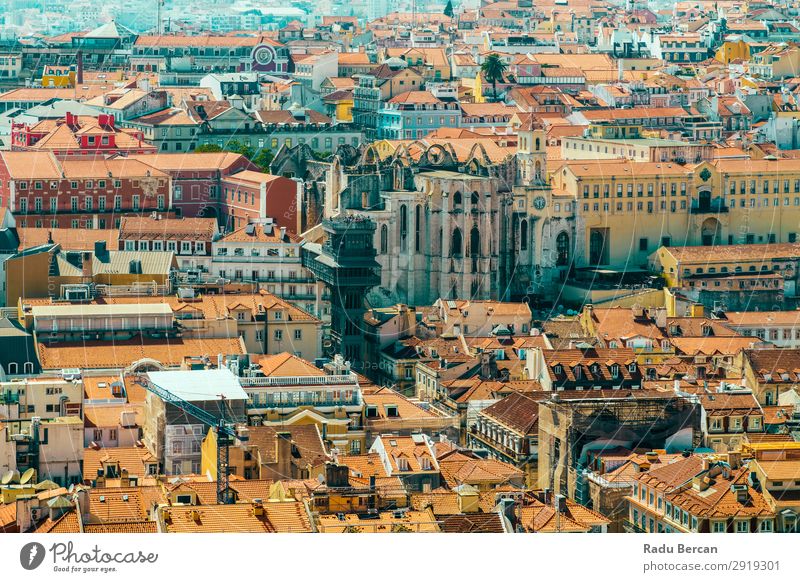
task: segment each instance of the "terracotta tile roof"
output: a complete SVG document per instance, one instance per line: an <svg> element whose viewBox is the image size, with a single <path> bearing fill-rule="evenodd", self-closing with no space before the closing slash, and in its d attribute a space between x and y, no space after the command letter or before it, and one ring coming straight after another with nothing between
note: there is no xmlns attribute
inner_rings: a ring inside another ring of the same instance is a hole
<svg viewBox="0 0 800 582"><path fill-rule="evenodd" d="M84 399L89 401L94 400L101 400L124 397L124 392L129 387L125 385L124 380L121 375L86 376L81 379L84 390ZM113 391L123 389L123 395L119 396L114 396Z"/></svg>
<svg viewBox="0 0 800 582"><path fill-rule="evenodd" d="M763 406L762 408L764 415L764 425L781 425L786 423L786 421L791 419L793 414L794 408L793 404L788 406Z"/></svg>
<svg viewBox="0 0 800 582"><path fill-rule="evenodd" d="M104 534L115 533L131 534L148 533L158 533L158 524L153 521L142 521L140 522L127 522L95 524L86 524L84 527L84 533L100 533Z"/></svg>
<svg viewBox="0 0 800 582"><path fill-rule="evenodd" d="M142 155L131 155L127 159L134 159L147 164L164 172L190 171L210 171L225 170L244 158L239 154L228 152L203 152L199 153L165 153Z"/></svg>
<svg viewBox="0 0 800 582"><path fill-rule="evenodd" d="M669 491L681 486L689 481L703 470L703 458L697 455L693 455L688 457L681 457L666 465L652 468L648 472L641 474L639 481L655 489L662 491Z"/></svg>
<svg viewBox="0 0 800 582"><path fill-rule="evenodd" d="M479 413L492 419L522 435L532 434L538 424L539 406L538 401L522 393L515 393L484 409Z"/></svg>
<svg viewBox="0 0 800 582"><path fill-rule="evenodd" d="M246 35L213 35L209 34L201 35L139 35L134 43L138 47L253 47L263 44L268 44L274 46L284 46L267 35L252 32Z"/></svg>
<svg viewBox="0 0 800 582"><path fill-rule="evenodd" d="M362 394L365 406L374 406L376 416L372 417L366 417L366 421L375 420L389 420L394 419L398 420L411 419L439 418L439 416L431 412L399 393L387 387L383 387L372 390L365 390ZM387 406L391 405L396 406L397 412L397 416L389 417L387 414Z"/></svg>
<svg viewBox="0 0 800 582"><path fill-rule="evenodd" d="M264 375L268 377L315 376L324 376L325 372L307 361L287 352L284 352L280 354L265 356L259 359L258 363Z"/></svg>
<svg viewBox="0 0 800 582"><path fill-rule="evenodd" d="M88 490L89 498L89 517L84 519L84 523L91 523L100 524L108 522L114 523L147 521L151 518L154 507L160 504L165 504L167 500L161 487L153 484L153 486L93 488Z"/></svg>
<svg viewBox="0 0 800 582"><path fill-rule="evenodd" d="M549 375L554 382L560 383L588 380L611 381L638 381L641 377L641 371L637 365L635 372L631 372L629 366L636 362L635 351L629 348L586 348L584 349L568 349L547 351L543 353ZM613 374L613 366L618 366L618 376L615 380ZM576 370L579 366L582 374L580 380L576 376Z"/></svg>
<svg viewBox="0 0 800 582"><path fill-rule="evenodd" d="M611 308L592 308L591 313L597 336L603 341L616 340L625 346L625 340L639 336L658 341L666 337L662 330L657 327L652 319L645 315L639 317L634 309L621 307Z"/></svg>
<svg viewBox="0 0 800 582"><path fill-rule="evenodd" d="M697 337L693 338L671 338L670 342L676 349L679 353L692 356L700 354L705 355L721 354L728 355L733 355L744 349L752 348L754 344L761 342L757 337Z"/></svg>
<svg viewBox="0 0 800 582"><path fill-rule="evenodd" d="M392 474L405 474L423 472L438 472L438 463L424 440L417 442L416 436L402 436L382 435L380 438L383 444L387 459L392 469ZM407 469L400 470L399 459L405 459ZM423 469L423 462L426 458L429 462L430 469Z"/></svg>
<svg viewBox="0 0 800 582"><path fill-rule="evenodd" d="M216 219L210 218L154 219L150 217L132 216L126 216L121 219L119 231L119 240L183 240L212 242L213 235L219 231Z"/></svg>
<svg viewBox="0 0 800 582"><path fill-rule="evenodd" d="M588 532L593 527L607 525L611 522L601 515L567 498L561 511L557 511L551 503L545 504L537 500L529 505L523 506L520 510L520 517L522 525L528 533L551 533Z"/></svg>
<svg viewBox="0 0 800 582"><path fill-rule="evenodd" d="M713 476L713 470L707 474L710 480L707 489L699 490L692 487L686 488L675 495L667 495L673 504L689 512L694 516L712 518L727 517L774 516L773 512L761 494L747 484L749 471L745 466L740 469L732 471L729 477L725 477L723 472ZM737 493L731 490L734 484L747 486L746 501L738 501Z"/></svg>
<svg viewBox="0 0 800 582"><path fill-rule="evenodd" d="M497 513L469 513L471 514L453 515L449 515L442 520L440 526L443 532L448 533L505 533L506 531L503 521L503 517Z"/></svg>
<svg viewBox="0 0 800 582"><path fill-rule="evenodd" d="M75 510L68 510L66 513L52 521L49 517L37 527L34 533L80 533L80 527L77 515Z"/></svg>
<svg viewBox="0 0 800 582"><path fill-rule="evenodd" d="M665 249L682 265L689 263L700 263L729 262L733 260L746 261L763 261L773 259L795 259L800 258L800 243L777 243L773 244L748 244L684 247L669 247Z"/></svg>
<svg viewBox="0 0 800 582"><path fill-rule="evenodd" d="M347 466L350 471L350 475L356 477L369 478L370 476L381 477L388 477L384 466L380 459L380 456L376 453L370 453L361 455L339 455L338 460L339 464Z"/></svg>
<svg viewBox="0 0 800 582"><path fill-rule="evenodd" d="M8 529L16 529L16 524L17 514L16 510L17 506L16 502L0 505L0 531Z"/></svg>
<svg viewBox="0 0 800 582"><path fill-rule="evenodd" d="M139 360L146 359L154 359L167 367L179 367L186 357L212 354L239 355L245 353L240 338L201 339L189 338L153 339L137 336L132 339L111 342L97 341L60 342L49 345L43 342L38 343L39 360L43 369L78 368L82 369L117 368L124 368Z"/></svg>
<svg viewBox="0 0 800 582"><path fill-rule="evenodd" d="M768 349L745 350L745 355L759 383L765 384L786 382L795 383L800 381L800 349L783 348L779 349Z"/></svg>
<svg viewBox="0 0 800 582"><path fill-rule="evenodd" d="M441 531L431 509L421 511L409 510L401 513L387 512L379 512L377 519L362 519L359 515L352 513L344 514L343 520L336 515L321 515L317 520L319 529L324 533L389 533L408 532L435 533Z"/></svg>
<svg viewBox="0 0 800 582"><path fill-rule="evenodd" d="M90 483L97 477L98 473L103 467L103 463L119 463L119 469L127 469L130 476L136 476L142 479L148 474L146 464L154 464L158 465L159 461L145 446L139 447L86 448L83 452L83 476L84 482Z"/></svg>
<svg viewBox="0 0 800 582"><path fill-rule="evenodd" d="M84 406L84 415L85 427L90 428L98 427L107 428L115 428L120 425L122 412L134 412L136 425L140 427L143 425L145 417L144 406L141 404L123 404L119 405Z"/></svg>
<svg viewBox="0 0 800 582"><path fill-rule="evenodd" d="M228 505L215 505L171 507L163 510L167 533L300 533L312 531L310 520L303 504L295 501L285 501L283 502L264 502L259 509L249 503L240 503Z"/></svg>
<svg viewBox="0 0 800 582"><path fill-rule="evenodd" d="M408 91L399 94L389 100L388 103L404 103L427 104L431 104L440 103L440 100L428 91Z"/></svg>
<svg viewBox="0 0 800 582"><path fill-rule="evenodd" d="M726 325L739 326L761 326L780 325L796 327L800 327L800 310L786 310L784 311L763 311L741 312L725 312L724 317L720 322Z"/></svg>
<svg viewBox="0 0 800 582"><path fill-rule="evenodd" d="M298 243L301 239L293 233L287 231L281 239L281 229L275 225L266 225L259 223L254 223L233 231L222 238L220 242L230 243L231 242L264 243Z"/></svg>
<svg viewBox="0 0 800 582"><path fill-rule="evenodd" d="M475 486L488 484L499 485L511 482L521 485L524 480L524 472L511 465L494 459L446 458L439 459L440 472L447 485L452 489L464 483Z"/></svg>
<svg viewBox="0 0 800 582"><path fill-rule="evenodd" d="M277 463L277 432L287 432L291 434L292 448L292 464L303 469L309 466L318 466L330 459L318 428L316 424L308 425L293 425L284 427L258 426L249 427L249 446L260 450L260 458L262 463Z"/></svg>
<svg viewBox="0 0 800 582"><path fill-rule="evenodd" d="M453 491L441 490L437 490L427 493L416 493L411 495L410 500L410 507L416 510L427 510L429 507L436 516L450 515L456 515L461 513L461 509L458 498L458 493Z"/></svg>
<svg viewBox="0 0 800 582"><path fill-rule="evenodd" d="M119 231L115 229L85 229L18 227L17 232L20 240L19 249L21 250L38 246L52 242L60 245L63 250L93 250L96 241L104 241L109 249L117 248L119 237Z"/></svg>

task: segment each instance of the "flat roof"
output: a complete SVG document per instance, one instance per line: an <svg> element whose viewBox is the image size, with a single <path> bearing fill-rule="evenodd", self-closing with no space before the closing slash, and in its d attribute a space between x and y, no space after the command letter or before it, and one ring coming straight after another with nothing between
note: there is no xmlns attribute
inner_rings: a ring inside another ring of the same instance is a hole
<svg viewBox="0 0 800 582"><path fill-rule="evenodd" d="M33 306L31 310L33 317L86 316L142 315L172 315L172 308L167 304L160 303L152 304L141 304L137 303L125 304L90 304L50 305L40 306Z"/></svg>
<svg viewBox="0 0 800 582"><path fill-rule="evenodd" d="M236 376L229 369L214 369L210 370L169 371L157 372L147 372L149 380L161 388L186 401L207 401L218 400L222 397L228 400L247 400L248 396L241 386Z"/></svg>

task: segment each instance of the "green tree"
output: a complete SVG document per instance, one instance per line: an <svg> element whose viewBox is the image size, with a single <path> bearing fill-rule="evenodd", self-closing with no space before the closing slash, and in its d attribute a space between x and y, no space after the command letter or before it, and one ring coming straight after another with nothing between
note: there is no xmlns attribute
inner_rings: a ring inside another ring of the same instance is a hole
<svg viewBox="0 0 800 582"><path fill-rule="evenodd" d="M494 101L497 102L497 82L503 80L503 76L507 67L498 54L492 52L485 60L481 66L481 70L486 80L492 84L493 90Z"/></svg>
<svg viewBox="0 0 800 582"><path fill-rule="evenodd" d="M255 151L253 147L237 140L231 140L226 144L225 150L242 155L252 161L255 156Z"/></svg>
<svg viewBox="0 0 800 582"><path fill-rule="evenodd" d="M450 17L448 18L453 18L454 14L452 0L448 0L448 1L443 13L444 15Z"/></svg>
<svg viewBox="0 0 800 582"><path fill-rule="evenodd" d="M251 160L254 164L258 166L263 172L269 173L270 164L274 158L274 155L271 150L264 148L259 151Z"/></svg>
<svg viewBox="0 0 800 582"><path fill-rule="evenodd" d="M195 152L200 153L213 153L222 152L223 150L221 147L215 144L203 144L196 147Z"/></svg>

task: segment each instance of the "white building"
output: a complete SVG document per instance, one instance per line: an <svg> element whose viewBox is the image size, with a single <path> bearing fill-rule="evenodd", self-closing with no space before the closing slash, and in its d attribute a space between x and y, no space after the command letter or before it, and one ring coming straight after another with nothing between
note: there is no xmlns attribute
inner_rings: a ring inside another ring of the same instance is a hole
<svg viewBox="0 0 800 582"><path fill-rule="evenodd" d="M300 253L300 239L282 227L275 226L271 219L264 219L234 231L212 243L212 256L211 271L212 277L238 282L253 283L270 293L295 304L321 319L328 314L328 300L324 295L325 287L312 276L302 265Z"/></svg>

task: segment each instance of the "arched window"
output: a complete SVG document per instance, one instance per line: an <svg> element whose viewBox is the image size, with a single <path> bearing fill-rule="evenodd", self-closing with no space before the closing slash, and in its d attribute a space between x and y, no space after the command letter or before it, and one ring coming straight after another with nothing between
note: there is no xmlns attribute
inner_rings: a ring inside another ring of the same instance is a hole
<svg viewBox="0 0 800 582"><path fill-rule="evenodd" d="M471 196L471 203L473 207L478 207L480 202L480 198L478 193L477 192L473 192Z"/></svg>
<svg viewBox="0 0 800 582"><path fill-rule="evenodd" d="M11 374L17 374L18 372L18 364L14 362L10 362L8 366L8 373Z"/></svg>
<svg viewBox="0 0 800 582"><path fill-rule="evenodd" d="M381 226L380 237L380 250L381 254L386 254L388 251L388 228L386 224Z"/></svg>
<svg viewBox="0 0 800 582"><path fill-rule="evenodd" d="M26 374L31 374L34 372L33 363L31 362L26 362L24 365L24 370Z"/></svg>
<svg viewBox="0 0 800 582"><path fill-rule="evenodd" d="M527 220L522 220L520 230L520 249L524 251L528 249L528 225Z"/></svg>
<svg viewBox="0 0 800 582"><path fill-rule="evenodd" d="M542 167L541 162L537 160L535 163L535 179L538 180L542 179Z"/></svg>
<svg viewBox="0 0 800 582"><path fill-rule="evenodd" d="M406 205L401 205L400 210L400 242L401 250L406 250L406 241L408 229L408 222L407 209Z"/></svg>
<svg viewBox="0 0 800 582"><path fill-rule="evenodd" d="M362 209L368 209L369 207L369 195L368 191L363 191L362 194L362 198L361 205Z"/></svg>
<svg viewBox="0 0 800 582"><path fill-rule="evenodd" d="M557 237L556 242L556 264L559 266L563 266L568 264L570 255L569 242L569 236L566 231L562 231Z"/></svg>
<svg viewBox="0 0 800 582"><path fill-rule="evenodd" d="M541 141L539 137L538 136L535 140L535 151L540 151L541 145Z"/></svg>
<svg viewBox="0 0 800 582"><path fill-rule="evenodd" d="M451 242L451 247L450 252L451 256L455 256L458 257L462 256L463 245L462 234L460 229L457 226L453 231Z"/></svg>
<svg viewBox="0 0 800 582"><path fill-rule="evenodd" d="M453 197L453 202L454 208L456 207L460 207L462 204L462 196L460 192L456 191Z"/></svg>
<svg viewBox="0 0 800 582"><path fill-rule="evenodd" d="M471 229L470 236L470 247L469 251L471 256L477 256L481 254L480 237L480 232L477 226L475 226Z"/></svg>

